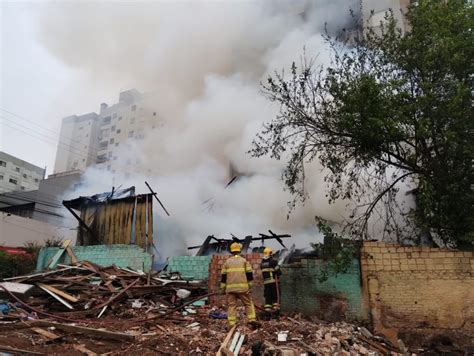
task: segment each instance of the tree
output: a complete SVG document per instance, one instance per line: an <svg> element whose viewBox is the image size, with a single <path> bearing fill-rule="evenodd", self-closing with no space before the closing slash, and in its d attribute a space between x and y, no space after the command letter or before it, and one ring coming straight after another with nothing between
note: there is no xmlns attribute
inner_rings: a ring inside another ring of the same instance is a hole
<svg viewBox="0 0 474 356"><path fill-rule="evenodd" d="M411 26L410 31L404 34L398 29L393 15L388 13L378 32L368 29L362 38L351 46L327 35L325 37L331 49L331 63L327 66L316 66L314 61L302 60L300 70L294 62L289 73L274 73L262 87L268 99L281 105L279 113L256 137L250 152L253 156L272 155L276 160L288 155L288 162L282 177L286 186L293 195L292 208L298 200L303 201L308 197L305 187L305 164L317 158L328 172L325 178L329 188L328 197L330 202L340 198L351 200L355 204L352 219L345 224L351 233L363 238L369 237L368 221L378 214L384 221L384 232L396 235L399 241L410 239L420 242L420 233L425 232L441 244L462 246L474 244L474 204L473 185L474 129L472 112L473 66L473 7L468 0L422 1L408 11L407 18ZM410 184L416 197L416 208L407 213L400 209L397 193L402 182ZM403 227L417 226L417 234Z"/></svg>

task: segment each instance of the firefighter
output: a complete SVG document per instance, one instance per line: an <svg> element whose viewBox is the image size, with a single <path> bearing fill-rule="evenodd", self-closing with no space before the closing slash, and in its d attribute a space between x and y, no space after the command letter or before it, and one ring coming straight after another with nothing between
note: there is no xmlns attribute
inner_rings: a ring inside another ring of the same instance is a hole
<svg viewBox="0 0 474 356"><path fill-rule="evenodd" d="M279 311L279 289L278 278L281 274L281 271L277 261L273 257L273 252L271 248L267 247L264 250L264 256L261 265L262 274L264 282L264 295L265 303L264 307L267 312L275 311Z"/></svg>
<svg viewBox="0 0 474 356"><path fill-rule="evenodd" d="M247 318L250 324L256 325L256 314L254 305L249 292L253 279L252 269L250 263L244 258L239 255L241 251L241 245L235 242L231 244L230 249L233 256L227 259L222 268L221 275L221 282L220 286L222 291L227 294L228 312L228 324L230 328L235 325L237 321L237 300L241 300L246 309Z"/></svg>

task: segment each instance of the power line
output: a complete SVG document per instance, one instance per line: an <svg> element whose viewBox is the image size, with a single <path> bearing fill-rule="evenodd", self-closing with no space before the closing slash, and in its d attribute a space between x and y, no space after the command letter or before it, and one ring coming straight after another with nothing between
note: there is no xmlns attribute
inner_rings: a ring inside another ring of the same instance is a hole
<svg viewBox="0 0 474 356"><path fill-rule="evenodd" d="M9 114L31 123L36 126L46 131L48 131L52 133L56 136L60 138L61 137L61 133L54 130L48 128L44 126L40 125L34 121L27 118L18 114L12 112L6 109L0 107L0 111L1 110ZM79 141L77 141L72 138L74 137L63 137L66 138L66 139L79 144L83 144Z"/></svg>
<svg viewBox="0 0 474 356"><path fill-rule="evenodd" d="M59 146L63 146L62 148L71 153L88 158L95 160L96 156L90 153L79 148L64 142L59 139L60 138L48 136L42 133L37 132L26 126L16 122L4 116L0 115L2 119L19 126L31 132L27 132L17 127L12 126L11 124L5 123L6 126L18 131L22 132L32 137L39 139L52 145L57 146L56 140ZM84 144L78 141L74 141L82 145Z"/></svg>

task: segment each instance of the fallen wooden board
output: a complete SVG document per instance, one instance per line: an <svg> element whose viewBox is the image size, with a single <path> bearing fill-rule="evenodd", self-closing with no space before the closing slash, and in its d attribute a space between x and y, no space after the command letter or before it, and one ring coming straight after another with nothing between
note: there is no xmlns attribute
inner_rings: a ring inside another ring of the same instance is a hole
<svg viewBox="0 0 474 356"><path fill-rule="evenodd" d="M78 344L74 345L73 344L73 348L78 351L83 353L89 356L95 356L98 354L86 348L85 345L81 344L77 345Z"/></svg>
<svg viewBox="0 0 474 356"><path fill-rule="evenodd" d="M238 342L233 351L233 355L236 356L238 355L244 341L245 337L245 336L243 333L240 337Z"/></svg>
<svg viewBox="0 0 474 356"><path fill-rule="evenodd" d="M57 295L53 292L46 288L41 285L41 283L37 283L37 286L49 294L54 298L64 305L68 308L72 310L75 309L71 305L59 296Z"/></svg>
<svg viewBox="0 0 474 356"><path fill-rule="evenodd" d="M227 349L227 345L229 342L233 334L235 329L236 329L236 325L234 325L228 333L225 338L216 354L217 356L221 356L224 352L223 350L224 348Z"/></svg>
<svg viewBox="0 0 474 356"><path fill-rule="evenodd" d="M10 282L2 282L0 285L9 291L9 292L17 294L26 294L30 289L34 287L34 285L20 283Z"/></svg>
<svg viewBox="0 0 474 356"><path fill-rule="evenodd" d="M36 326L51 327L51 326L64 331L75 333L79 333L92 336L99 337L107 338L122 341L135 341L135 336L130 334L108 331L108 330L85 327L72 325L46 321L35 321L30 324Z"/></svg>
<svg viewBox="0 0 474 356"><path fill-rule="evenodd" d="M31 330L51 340L55 340L61 338L63 337L55 334L46 330L42 329L38 327L32 327Z"/></svg>
<svg viewBox="0 0 474 356"><path fill-rule="evenodd" d="M6 346L0 345L0 350L10 352L14 354L27 355L45 355L47 354L43 353L32 351L15 348L8 346Z"/></svg>
<svg viewBox="0 0 474 356"><path fill-rule="evenodd" d="M71 247L69 245L66 249L67 254L68 254L71 259L71 263L75 265L76 264L78 263L78 260Z"/></svg>
<svg viewBox="0 0 474 356"><path fill-rule="evenodd" d="M80 300L77 298L52 286L41 283L37 283L37 286L41 286L58 295L72 302L77 302Z"/></svg>
<svg viewBox="0 0 474 356"><path fill-rule="evenodd" d="M240 334L237 330L237 332L235 332L234 337L233 336L232 341L230 345L229 349L232 353L234 351L235 347L236 346L240 336Z"/></svg>

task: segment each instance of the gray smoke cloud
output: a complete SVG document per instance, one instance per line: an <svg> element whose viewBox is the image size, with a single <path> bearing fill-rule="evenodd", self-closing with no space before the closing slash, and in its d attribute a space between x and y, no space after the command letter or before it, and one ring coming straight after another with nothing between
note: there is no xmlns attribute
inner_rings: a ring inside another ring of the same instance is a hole
<svg viewBox="0 0 474 356"><path fill-rule="evenodd" d="M247 154L254 136L279 110L262 96L259 83L276 70L287 68L301 57L304 48L308 56L319 55L317 60L324 64L328 59L328 50L320 37L326 21L331 29L341 29L348 20L350 7L355 8L358 2L354 0L334 0L330 1L200 2L78 3L54 3L40 9L38 21L40 40L49 51L66 64L83 72L88 86L98 83L117 92L119 88L133 88L152 93L147 103L160 117L160 127L130 150L122 152L124 157L140 158L141 168L137 173L124 170L120 185L136 185L140 192L146 192L143 180L149 181L173 216L157 218L157 242L162 256L183 252L187 245L199 244L209 233L226 238L231 233L241 236L267 231L270 227L274 232L291 233L299 246L321 239L314 225L315 214L336 222L347 217L346 202L327 205L322 168L316 163L311 164L307 185L311 199L294 211L287 220L289 194L285 192L280 178L285 162L268 158L254 159ZM85 194L109 190L111 181L104 172L91 169L86 172ZM243 175L227 189L230 165Z"/></svg>

